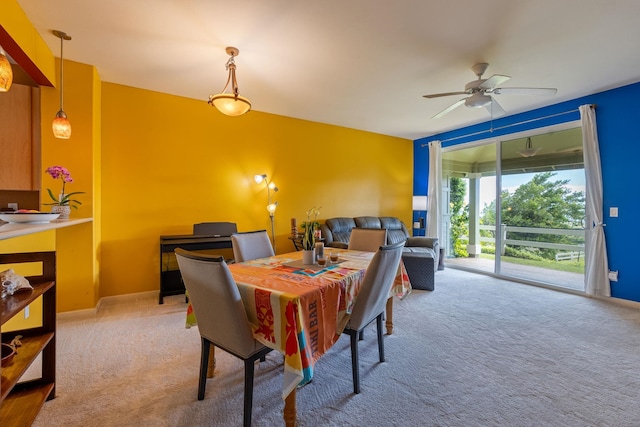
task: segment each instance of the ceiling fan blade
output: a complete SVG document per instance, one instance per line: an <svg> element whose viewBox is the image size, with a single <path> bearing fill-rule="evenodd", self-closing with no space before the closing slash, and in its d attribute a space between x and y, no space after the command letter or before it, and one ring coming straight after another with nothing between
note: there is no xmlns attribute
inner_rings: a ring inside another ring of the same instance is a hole
<svg viewBox="0 0 640 427"><path fill-rule="evenodd" d="M519 87L514 87L512 88L494 88L491 93L499 95L503 94L510 95L546 95L551 96L557 93L557 88L541 88Z"/></svg>
<svg viewBox="0 0 640 427"><path fill-rule="evenodd" d="M491 103L490 103L485 106L486 110L490 113L491 117L499 117L505 115L506 113L505 111L496 100L492 97L492 99Z"/></svg>
<svg viewBox="0 0 640 427"><path fill-rule="evenodd" d="M505 82L511 78L510 76L502 75L496 75L494 74L483 82L479 87L482 89L491 89Z"/></svg>
<svg viewBox="0 0 640 427"><path fill-rule="evenodd" d="M439 93L435 94L423 95L423 97L428 98L435 98L447 96L456 95L464 95L468 93L466 92L449 92L445 93Z"/></svg>
<svg viewBox="0 0 640 427"><path fill-rule="evenodd" d="M466 98L464 98L460 100L451 105L435 115L431 118L434 119L440 118L442 117L456 108L464 104Z"/></svg>

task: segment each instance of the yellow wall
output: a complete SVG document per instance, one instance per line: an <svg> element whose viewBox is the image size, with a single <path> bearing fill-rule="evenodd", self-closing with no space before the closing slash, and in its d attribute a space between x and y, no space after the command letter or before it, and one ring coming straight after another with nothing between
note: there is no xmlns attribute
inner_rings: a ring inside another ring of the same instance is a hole
<svg viewBox="0 0 640 427"><path fill-rule="evenodd" d="M94 222L56 231L55 243L58 254L58 311L66 311L95 307L100 297L159 289L159 235L190 233L194 223L209 221L234 221L241 231L269 228L266 188L253 182L254 174L267 173L280 189L275 198L279 203L276 215L277 253L294 250L288 237L292 216L303 222L306 209L321 205L321 219L336 216L381 215L398 216L410 226L412 183L412 141L253 111L245 116L233 118L222 115L202 100L190 99L101 82L96 67L65 60L64 108L72 124L73 132L69 141L52 138L50 124L58 109L59 93L56 88L42 88L42 169L55 164L67 167L75 180L67 190L86 192L79 197L83 204L72 216L94 218ZM0 23L43 72L58 85L58 63L14 0L2 0L11 6L0 17ZM46 187L58 192L58 183L42 175L42 200L47 201ZM16 243L12 240L3 245L13 251Z"/></svg>
<svg viewBox="0 0 640 427"><path fill-rule="evenodd" d="M75 181L67 186L66 191L85 191L79 198L83 203L82 207L71 215L78 217L94 217L94 222L66 229L60 229L55 232L54 243L57 254L57 281L58 311L64 311L95 307L99 297L98 245L99 241L99 178L101 86L97 70L92 66L65 60L64 107L72 124L72 137L68 140L59 140L52 137L51 122L59 108L59 61L54 56L15 0L3 0L3 12L0 16L0 25L38 68L56 87L41 87L41 159L42 178L41 199L44 204L50 201L46 189L50 188L58 194L61 185L43 172L46 167L57 164L69 168ZM15 252L23 250L22 239L10 239L1 243L0 250ZM32 239L47 241L47 233L37 233ZM31 250L38 250L38 245L32 245ZM49 206L41 206L41 210L48 210Z"/></svg>
<svg viewBox="0 0 640 427"><path fill-rule="evenodd" d="M276 217L276 252L289 252L294 249L289 239L291 217L302 221L307 210L313 206L322 206L320 219L336 216L380 215L398 216L410 226L412 183L412 143L407 140L253 111L242 117L226 117L202 100L194 100L104 82L102 93L102 197L103 209L101 251L101 295L106 296L159 289L159 235L191 233L193 223L212 221L235 221L240 231L269 228L266 187L253 181L254 174L265 173L280 187L274 198L279 202Z"/></svg>
<svg viewBox="0 0 640 427"><path fill-rule="evenodd" d="M64 60L64 109L72 125L71 139L63 140L54 138L51 129L51 123L59 107L59 74L56 78L57 88L41 87L41 120L42 124L41 151L42 180L41 199L41 210L47 211L51 207L43 204L51 201L46 189L50 188L56 196L61 190L61 180L54 180L43 171L49 166L60 165L65 167L69 170L74 181L66 185L65 192L84 192L76 197L82 203L77 210L72 208L71 217L94 217L94 222L57 230L57 288L58 312L91 308L95 307L99 299L98 242L95 234L100 232L99 213L96 207L96 193L99 194L99 170L96 166L96 158L100 153L100 119L101 85L97 71L94 66ZM59 58L56 58L56 67L59 71Z"/></svg>

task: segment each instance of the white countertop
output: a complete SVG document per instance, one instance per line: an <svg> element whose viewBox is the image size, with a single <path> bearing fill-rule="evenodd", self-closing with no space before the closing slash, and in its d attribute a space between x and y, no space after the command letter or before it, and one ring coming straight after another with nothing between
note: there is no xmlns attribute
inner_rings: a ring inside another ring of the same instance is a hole
<svg viewBox="0 0 640 427"><path fill-rule="evenodd" d="M48 223L7 223L0 221L0 240L46 231L54 229L67 227L93 221L93 218L75 218L73 219L59 220L54 220Z"/></svg>

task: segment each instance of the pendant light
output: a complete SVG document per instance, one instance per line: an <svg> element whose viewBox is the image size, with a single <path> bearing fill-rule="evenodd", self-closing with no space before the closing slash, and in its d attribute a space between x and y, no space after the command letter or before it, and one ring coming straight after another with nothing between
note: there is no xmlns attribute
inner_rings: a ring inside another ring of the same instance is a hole
<svg viewBox="0 0 640 427"><path fill-rule="evenodd" d="M57 113L53 121L52 126L54 137L61 139L69 139L71 135L71 125L63 108L63 90L64 86L63 73L63 40L71 40L71 37L62 31L54 30L52 32L55 36L60 38L60 109Z"/></svg>
<svg viewBox="0 0 640 427"><path fill-rule="evenodd" d="M8 59L4 51L0 46L0 92L7 92L10 88L12 84L13 78L13 72L11 64Z"/></svg>
<svg viewBox="0 0 640 427"><path fill-rule="evenodd" d="M210 95L208 103L211 105L216 107L222 113L229 116L238 116L247 113L251 108L251 102L246 98L239 96L239 92L235 72L236 68L234 58L239 55L239 50L234 47L227 47L226 52L230 57L226 64L226 68L229 72L228 79L226 84L221 93L214 95ZM232 93L225 93L225 91L229 85L230 81Z"/></svg>
<svg viewBox="0 0 640 427"><path fill-rule="evenodd" d="M521 156L526 158L535 156L540 150L540 148L533 148L532 144L531 139L532 138L528 137L526 142L525 149L518 151L518 152Z"/></svg>

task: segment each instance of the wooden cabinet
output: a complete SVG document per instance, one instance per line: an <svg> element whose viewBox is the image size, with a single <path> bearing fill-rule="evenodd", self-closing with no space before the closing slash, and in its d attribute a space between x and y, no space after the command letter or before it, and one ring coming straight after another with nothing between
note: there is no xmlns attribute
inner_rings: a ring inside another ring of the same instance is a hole
<svg viewBox="0 0 640 427"><path fill-rule="evenodd" d="M9 365L0 367L0 425L4 427L15 426L27 426L32 424L45 401L55 397L56 345L55 341L56 325L56 292L55 275L56 257L54 252L31 252L27 253L0 254L0 271L6 270L4 264L12 264L12 268L20 275L19 264L30 264L29 268L37 268L42 273L26 277L34 289L30 291L20 291L11 296L0 299L0 321L3 326L33 302L40 298L42 302L42 318L39 326L3 332L0 336L3 342L9 342L17 335L21 335L22 346L18 347L18 351ZM40 354L42 365L40 377L26 381L18 382L26 371Z"/></svg>

